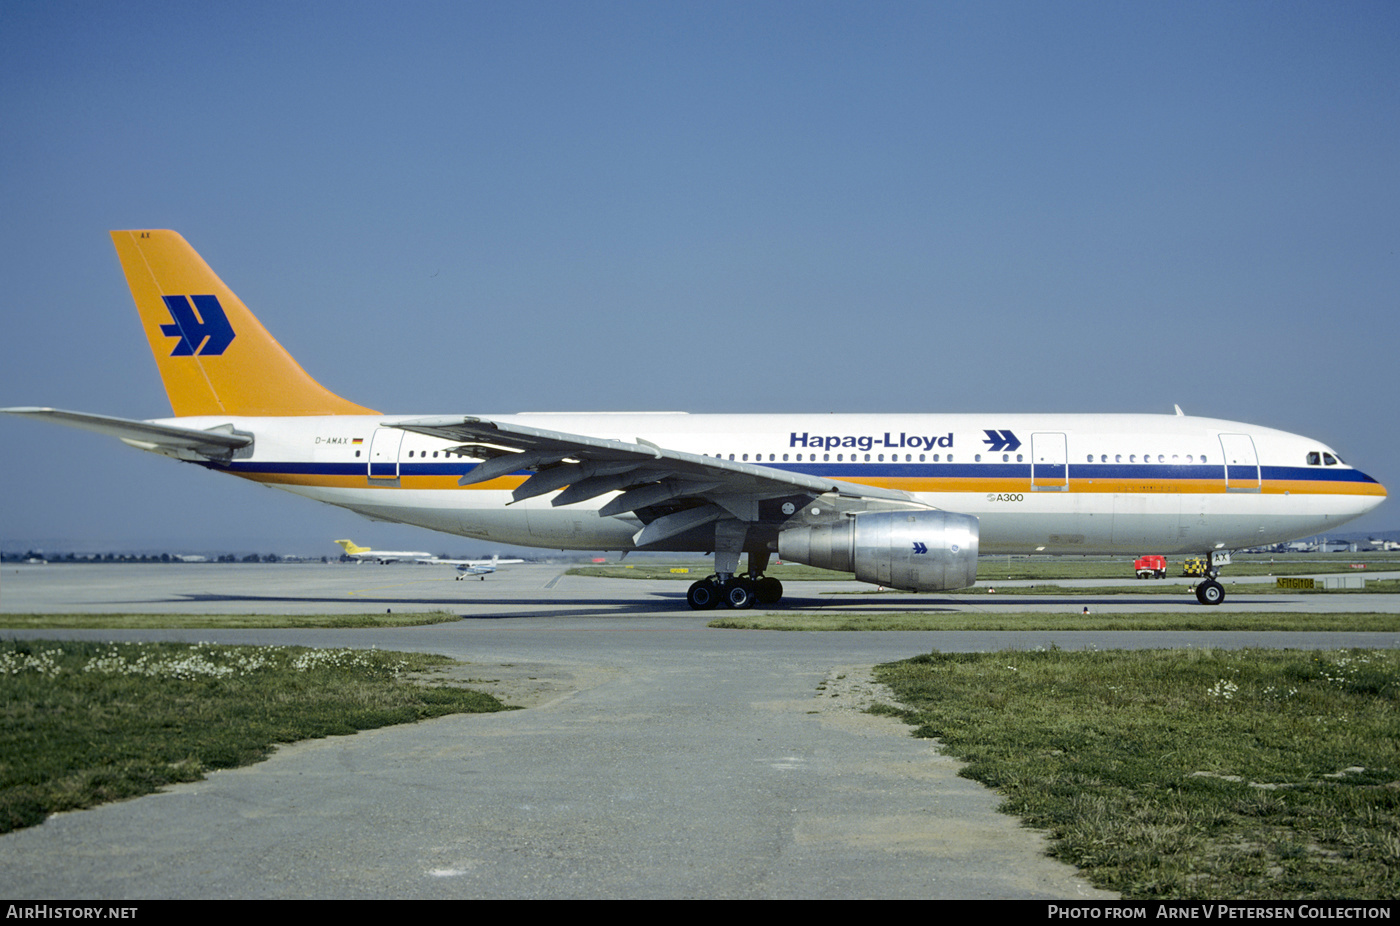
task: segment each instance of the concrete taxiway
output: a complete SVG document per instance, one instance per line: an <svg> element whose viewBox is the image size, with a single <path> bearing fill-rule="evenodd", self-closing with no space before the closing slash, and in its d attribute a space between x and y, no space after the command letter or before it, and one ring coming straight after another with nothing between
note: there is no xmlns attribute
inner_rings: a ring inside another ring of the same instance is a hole
<svg viewBox="0 0 1400 926"><path fill-rule="evenodd" d="M364 897L368 898L713 897L1069 898L1099 896L1072 869L1044 857L1042 837L996 812L997 796L956 774L958 766L899 724L859 712L874 697L864 667L930 650L1163 645L1398 646L1400 634L800 633L714 631L683 603L684 583L574 578L551 566L512 567L482 581L453 582L450 571L418 566L78 566L6 566L0 578L0 612L286 613L448 610L462 620L423 627L377 630L2 631L0 636L199 640L435 651L466 661L468 674L526 711L449 718L283 747L269 761L139 799L52 818L41 826L0 837L0 892L37 899ZM862 588L852 583L793 584L787 606L833 608L967 607L950 597L827 594ZM1307 598L1236 593L1224 607L1317 607L1317 601L1344 602L1344 610L1400 612L1395 596ZM1177 590L1149 596L1153 607L1198 607ZM1033 607L1079 611L1077 596L1044 600Z"/></svg>

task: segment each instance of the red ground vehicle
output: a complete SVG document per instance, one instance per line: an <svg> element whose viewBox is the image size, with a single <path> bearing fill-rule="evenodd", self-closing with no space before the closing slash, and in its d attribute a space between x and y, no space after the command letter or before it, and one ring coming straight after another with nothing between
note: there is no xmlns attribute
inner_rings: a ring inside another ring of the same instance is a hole
<svg viewBox="0 0 1400 926"><path fill-rule="evenodd" d="M1167 569L1167 564L1165 556L1157 555L1148 555L1135 559L1134 567L1138 579L1148 579L1153 578L1162 579L1166 577Z"/></svg>

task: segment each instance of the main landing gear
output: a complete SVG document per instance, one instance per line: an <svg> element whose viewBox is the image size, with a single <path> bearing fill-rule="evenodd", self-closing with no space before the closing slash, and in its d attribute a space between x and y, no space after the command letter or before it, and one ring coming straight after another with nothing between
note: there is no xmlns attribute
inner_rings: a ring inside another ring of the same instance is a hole
<svg viewBox="0 0 1400 926"><path fill-rule="evenodd" d="M748 574L738 574L738 559L746 538L747 526L733 519L725 519L716 524L715 574L692 584L687 593L687 602L693 610L711 610L721 605L738 610L777 603L781 599L783 591L781 581L763 575L769 563L770 551L763 545L748 548Z"/></svg>
<svg viewBox="0 0 1400 926"><path fill-rule="evenodd" d="M775 604L781 599L783 590L781 582L774 578L763 576L744 576L730 575L726 577L716 574L693 583L687 591L687 602L694 610L711 610L721 605L738 610L751 608L757 604L762 605Z"/></svg>

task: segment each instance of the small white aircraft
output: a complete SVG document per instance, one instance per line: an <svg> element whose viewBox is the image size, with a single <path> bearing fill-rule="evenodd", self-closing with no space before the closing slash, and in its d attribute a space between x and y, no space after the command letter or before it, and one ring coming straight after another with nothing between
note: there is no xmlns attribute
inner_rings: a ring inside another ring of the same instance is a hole
<svg viewBox="0 0 1400 926"><path fill-rule="evenodd" d="M475 576L484 582L485 576L495 572L500 564L514 564L523 563L524 559L502 559L494 555L490 560L459 560L439 559L432 561L436 564L450 564L456 566L458 574L455 578L460 581L470 576Z"/></svg>
<svg viewBox="0 0 1400 926"><path fill-rule="evenodd" d="M181 236L170 230L130 230L111 233L175 417L145 421L45 408L9 408L4 411L110 435L134 447L391 521L502 544L581 550L713 552L715 574L690 585L686 601L695 609L777 603L783 586L765 573L771 557L852 573L859 581L924 593L974 585L979 554L1203 554L1210 564L1195 590L1201 604L1220 604L1226 593L1215 577L1233 551L1333 531L1384 502L1386 488L1317 440L1269 428L1187 415L984 414L694 415L671 413L390 416L346 400L313 381Z"/></svg>

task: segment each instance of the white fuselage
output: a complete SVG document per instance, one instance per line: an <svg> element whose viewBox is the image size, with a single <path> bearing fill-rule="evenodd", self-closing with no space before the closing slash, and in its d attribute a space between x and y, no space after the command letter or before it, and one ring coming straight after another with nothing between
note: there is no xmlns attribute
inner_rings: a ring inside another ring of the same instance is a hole
<svg viewBox="0 0 1400 926"><path fill-rule="evenodd" d="M960 414L952 415L693 415L677 413L601 414L563 413L489 416L492 420L621 441L645 441L665 448L907 492L923 503L980 519L981 553L1196 553L1279 542L1334 529L1383 501L1386 489L1315 440L1276 430L1226 421L1185 416ZM562 549L629 550L642 523L634 514L600 517L598 511L613 495L555 507L556 492L512 504L511 492L530 475L523 472L460 487L457 480L479 461L452 452L454 442L381 425L415 416L346 416L255 418L222 416L166 420L185 428L232 427L255 436L253 444L226 463L204 464L375 518L503 543Z"/></svg>

